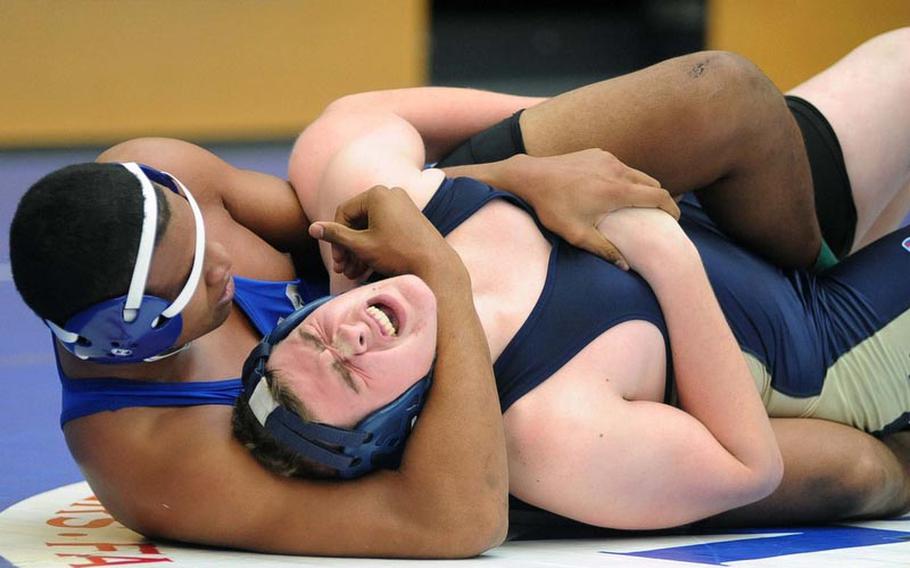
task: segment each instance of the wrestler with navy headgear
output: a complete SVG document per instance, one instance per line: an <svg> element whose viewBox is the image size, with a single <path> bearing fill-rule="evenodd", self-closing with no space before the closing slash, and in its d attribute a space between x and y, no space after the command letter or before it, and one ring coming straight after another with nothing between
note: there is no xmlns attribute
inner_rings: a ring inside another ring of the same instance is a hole
<svg viewBox="0 0 910 568"><path fill-rule="evenodd" d="M405 442L423 406L431 381L430 372L420 376L426 366L426 357L413 364L413 357L432 353L435 347L435 302L427 286L415 276L403 276L358 289L336 297L326 297L312 302L289 315L253 350L244 366L244 398L260 426L278 442L301 459L335 472L342 478L358 477L378 467L396 469L400 464ZM322 356L309 370L324 384L314 386L306 400L317 402L320 410L307 412L296 397L286 407L274 395L269 361L273 358L279 366L291 360L304 362L309 351L318 351ZM364 415L362 408L379 407ZM322 468L308 468L311 473Z"/></svg>

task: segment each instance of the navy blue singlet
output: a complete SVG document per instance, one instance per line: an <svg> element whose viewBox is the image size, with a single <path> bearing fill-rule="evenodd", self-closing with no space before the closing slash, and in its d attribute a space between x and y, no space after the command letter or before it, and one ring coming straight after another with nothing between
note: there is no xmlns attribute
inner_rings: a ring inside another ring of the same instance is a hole
<svg viewBox="0 0 910 568"><path fill-rule="evenodd" d="M58 371L63 388L61 426L71 420L100 412L135 407L192 406L212 404L231 406L242 391L241 379L187 382L168 382L146 381L112 378L72 379L64 374L58 362ZM279 282L261 281L240 277L234 277L235 289L234 301L247 316L261 334L265 335L284 317L297 307L328 294L328 283L326 279L310 282L299 280Z"/></svg>
<svg viewBox="0 0 910 568"><path fill-rule="evenodd" d="M681 202L681 226L697 247L722 310L742 350L756 358L768 371L773 391L805 400L820 395L831 368L862 343L868 346L882 329L910 310L910 297L903 282L910 270L910 227L898 230L819 275L800 270L781 270L730 240L710 220L692 195ZM652 322L668 337L658 303L646 281L573 247L540 226L552 246L545 286L531 314L493 366L503 410L548 378L601 333L623 321L638 319ZM493 199L504 199L534 214L526 204L514 196L467 178L445 181L423 211L444 236ZM877 430L862 419L854 421L869 431L887 432L904 426L910 419L908 410ZM894 345L877 344L878 360L904 357ZM874 392L875 380L884 385L879 367L870 372L860 371ZM858 401L857 416L863 413L874 400ZM887 365L889 376L900 372L901 365ZM851 416L838 416L836 420L853 424ZM671 360L668 347L668 377Z"/></svg>
<svg viewBox="0 0 910 568"><path fill-rule="evenodd" d="M769 370L775 391L797 397L808 397L820 394L829 367L853 348L874 335L910 308L910 295L903 284L910 269L907 227L897 230L851 256L832 268L818 274L802 270L782 270L734 242L717 228L692 196L688 194L681 204L681 225L698 249L713 288L729 324L742 349L758 358Z"/></svg>
<svg viewBox="0 0 910 568"><path fill-rule="evenodd" d="M622 271L606 261L570 245L538 224L539 229L552 245L545 284L536 304L527 319L493 365L503 411L553 374L602 333L620 323L632 320L645 320L657 326L667 340L666 328L657 300L647 283L636 274ZM469 178L457 178L445 180L424 209L424 214L444 236L448 234L491 200L503 199L525 210L535 218L532 208L515 196ZM667 359L669 368L669 348L667 344Z"/></svg>

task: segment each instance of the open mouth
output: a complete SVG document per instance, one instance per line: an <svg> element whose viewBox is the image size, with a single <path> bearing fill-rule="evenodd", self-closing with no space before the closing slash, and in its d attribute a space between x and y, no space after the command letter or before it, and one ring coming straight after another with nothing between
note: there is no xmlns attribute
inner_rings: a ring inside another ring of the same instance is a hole
<svg viewBox="0 0 910 568"><path fill-rule="evenodd" d="M399 322L393 310L387 305L379 303L369 305L365 310L377 323L385 336L396 336L399 328Z"/></svg>

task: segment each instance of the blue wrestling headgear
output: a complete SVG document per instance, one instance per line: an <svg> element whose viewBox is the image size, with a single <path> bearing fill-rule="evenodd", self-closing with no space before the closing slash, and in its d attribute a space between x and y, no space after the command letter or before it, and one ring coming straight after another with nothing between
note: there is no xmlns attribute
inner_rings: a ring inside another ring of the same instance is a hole
<svg viewBox="0 0 910 568"><path fill-rule="evenodd" d="M154 360L172 353L182 329L181 312L189 302L199 282L203 265L205 242L205 233L201 212L193 196L181 182L169 174L144 165L131 162L120 164L138 179L143 196L143 219L139 246L128 293L89 307L74 315L61 327L48 320L44 321L65 348L79 358L101 363L131 363ZM159 297L144 294L156 237L158 205L152 182L158 183L187 199L195 219L195 250L192 270L183 288L172 303Z"/></svg>
<svg viewBox="0 0 910 568"><path fill-rule="evenodd" d="M278 442L305 458L337 470L340 477L348 479L358 477L378 468L396 469L400 463L405 442L424 404L431 381L432 371L418 381L395 400L367 416L351 429L346 429L308 421L278 403L272 395L265 375L267 362L272 349L317 308L332 298L328 296L309 303L292 313L261 341L246 360L243 370L244 396L257 420Z"/></svg>

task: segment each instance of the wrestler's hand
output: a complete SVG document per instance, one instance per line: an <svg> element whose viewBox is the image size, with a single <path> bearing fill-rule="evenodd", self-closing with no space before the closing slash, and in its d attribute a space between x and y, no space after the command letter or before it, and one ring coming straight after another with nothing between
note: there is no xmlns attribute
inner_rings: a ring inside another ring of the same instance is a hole
<svg viewBox="0 0 910 568"><path fill-rule="evenodd" d="M429 271L443 269L448 266L463 267L457 255L431 223L424 216L402 188L375 187L350 199L337 208L334 222L316 222L310 225L308 234L331 244L334 271L354 280L363 280L373 270L388 275L413 274L426 279Z"/></svg>
<svg viewBox="0 0 910 568"><path fill-rule="evenodd" d="M669 193L660 187L659 182L644 173L627 166L610 153L597 149L589 149L560 156L548 157L518 157L520 170L524 172L522 196L531 204L542 224L576 247L581 248L627 269L626 263L619 249L611 242L612 236L597 229L598 223L610 212L629 207L644 208L659 208L675 218L679 218L679 208Z"/></svg>

